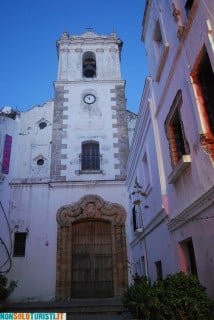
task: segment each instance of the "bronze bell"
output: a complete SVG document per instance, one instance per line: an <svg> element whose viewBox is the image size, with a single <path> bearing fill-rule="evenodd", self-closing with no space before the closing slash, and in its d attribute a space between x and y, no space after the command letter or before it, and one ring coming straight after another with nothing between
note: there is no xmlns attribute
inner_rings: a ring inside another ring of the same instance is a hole
<svg viewBox="0 0 214 320"><path fill-rule="evenodd" d="M83 72L84 76L89 77L94 77L96 74L96 68L95 66L91 64L86 64L88 65L84 66Z"/></svg>

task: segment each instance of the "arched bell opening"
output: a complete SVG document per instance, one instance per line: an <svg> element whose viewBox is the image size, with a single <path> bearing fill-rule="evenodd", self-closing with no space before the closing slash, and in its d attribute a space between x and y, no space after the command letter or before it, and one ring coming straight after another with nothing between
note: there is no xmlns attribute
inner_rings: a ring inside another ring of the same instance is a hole
<svg viewBox="0 0 214 320"><path fill-rule="evenodd" d="M96 58L94 53L92 52L85 52L83 55L83 64L82 62L83 77L89 78L93 78L96 77Z"/></svg>

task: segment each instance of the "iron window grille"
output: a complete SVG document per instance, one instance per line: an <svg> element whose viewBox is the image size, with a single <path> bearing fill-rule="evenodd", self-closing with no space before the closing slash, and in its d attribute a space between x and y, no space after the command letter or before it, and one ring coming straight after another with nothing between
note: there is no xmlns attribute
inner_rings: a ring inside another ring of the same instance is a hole
<svg viewBox="0 0 214 320"><path fill-rule="evenodd" d="M84 142L82 145L82 152L79 157L80 161L80 165L81 169L80 172L84 173L89 172L101 172L101 161L102 157L100 154L99 147L99 143L97 142Z"/></svg>

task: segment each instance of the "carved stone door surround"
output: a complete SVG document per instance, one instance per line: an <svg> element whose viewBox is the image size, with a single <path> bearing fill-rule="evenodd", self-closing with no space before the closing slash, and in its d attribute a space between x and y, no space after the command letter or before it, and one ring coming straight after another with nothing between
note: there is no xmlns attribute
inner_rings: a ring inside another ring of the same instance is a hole
<svg viewBox="0 0 214 320"><path fill-rule="evenodd" d="M94 195L86 195L74 204L64 206L59 209L57 213L58 232L57 237L57 253L56 294L56 298L61 300L70 299L72 290L72 224L82 221L91 220L101 220L111 222L112 253L113 286L113 288L115 297L120 296L127 287L127 255L126 248L125 225L126 213L124 207L119 204L105 201L100 196Z"/></svg>

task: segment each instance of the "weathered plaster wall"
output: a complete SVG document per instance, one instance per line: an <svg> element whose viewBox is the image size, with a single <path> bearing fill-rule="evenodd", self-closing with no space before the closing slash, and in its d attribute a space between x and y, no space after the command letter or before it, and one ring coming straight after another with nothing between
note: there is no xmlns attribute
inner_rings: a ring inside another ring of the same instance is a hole
<svg viewBox="0 0 214 320"><path fill-rule="evenodd" d="M123 179L125 174L125 166L128 153L128 132L126 116L124 90L124 82L120 81L115 85L111 83L103 83L95 82L91 87L86 83L79 85L69 84L62 86L56 83L56 95L54 116L53 135L52 160L51 179L72 180L83 180L94 179L98 180L115 179ZM102 173L97 174L79 175L80 165L81 143L86 140L94 140L99 142L100 146L100 152L102 156ZM83 100L84 95L90 91L97 97L96 102L92 105L87 105Z"/></svg>
<svg viewBox="0 0 214 320"><path fill-rule="evenodd" d="M8 209L8 215L11 226L11 235L13 240L15 232L27 232L25 257L13 257L13 266L9 275L10 279L18 280L18 286L11 296L11 301L34 301L55 299L56 294L57 224L56 215L59 208L78 202L81 197L88 195L100 196L106 201L120 205L127 209L127 201L125 185L126 167L126 162L129 150L127 119L125 105L125 81L121 80L119 59L121 42L113 32L109 37L100 37L91 32L78 36L71 37L64 33L58 44L59 60L58 80L54 83L55 91L54 101L49 101L42 106L37 106L26 112L20 114L20 129L17 136L17 146L16 161L13 165L14 171L11 181L10 207ZM94 140L99 142L102 159L101 172L91 173L80 173L80 164L79 159L82 141ZM82 56L85 51L93 51L97 56L97 79L85 79L82 74ZM87 92L96 95L96 102L92 105L87 105L83 99ZM114 290L117 294L122 289L118 287ZM126 268L126 260L119 263L124 263L124 271ZM42 159L42 164L37 162ZM46 125L41 127L41 123Z"/></svg>
<svg viewBox="0 0 214 320"><path fill-rule="evenodd" d="M50 160L52 140L53 104L53 101L49 101L42 106L37 106L27 111L20 114L20 127L17 139L17 149L16 160L14 164L14 172L13 179L19 179L23 180L32 179L39 181L49 180L50 170ZM44 159L44 165L37 166L37 160L41 158ZM47 125L44 129L40 129L39 124L44 121Z"/></svg>
<svg viewBox="0 0 214 320"><path fill-rule="evenodd" d="M12 185L12 203L9 216L12 232L12 238L15 231L28 232L26 243L26 253L25 257L13 257L13 267L10 276L11 279L18 280L18 286L9 299L13 301L27 301L48 300L55 299L56 273L56 260L57 228L56 213L63 206L72 204L78 201L82 197L88 194L98 195L107 201L118 203L126 209L127 205L125 195L126 193L124 183L120 182L116 183L112 182L106 182L106 184L91 181L86 184L82 182L72 183L47 183L22 185L16 184Z"/></svg>
<svg viewBox="0 0 214 320"><path fill-rule="evenodd" d="M194 1L189 16L186 15L185 6L181 1L175 1L171 4L166 1L150 1L147 6L147 10L144 19L142 38L144 42L146 49L154 96L153 113L153 120L157 133L156 143L158 152L158 161L163 203L169 219L167 223L172 241L172 247L176 263L171 267L176 272L182 269L190 274L190 269L185 266L179 255L179 247L181 242L192 239L199 279L207 288L210 295L213 296L213 262L214 258L212 249L214 224L211 213L213 206L212 200L214 180L213 161L208 151L201 145L200 135L204 130L204 122L199 100L196 94L192 77L192 73L199 60L201 49L205 44L212 67L214 69L213 22L212 13L214 9L214 1ZM182 93L182 104L180 112L184 130L190 149L191 160L188 167L179 176L174 182L170 182L169 177L174 173L170 156L169 144L166 134L165 122L176 95L180 89ZM155 39L155 21L159 21L160 26L161 40Z"/></svg>
<svg viewBox="0 0 214 320"><path fill-rule="evenodd" d="M14 174L14 165L13 165L16 160L17 142L19 126L19 119L14 120L5 116L5 115L1 114L0 117L0 239L1 237L0 246L0 266L3 266L0 270L2 272L9 270L11 266L10 262L10 258L7 254L11 254L12 247L10 231L10 228L8 224L8 214L10 206L10 190L9 183L11 178ZM4 148L5 140L5 134L12 136L12 141L10 159L9 170L8 174L2 173L2 165Z"/></svg>
<svg viewBox="0 0 214 320"><path fill-rule="evenodd" d="M129 199L129 203L127 223L127 234L129 245L129 271L132 276L136 273L150 276L152 281L155 281L157 276L155 266L155 262L160 261L162 262L163 275L167 275L168 273L173 271L172 264L170 237L166 224L167 219L167 215L162 202L160 178L159 174L157 153L155 140L155 136L152 119L152 110L153 99L151 82L148 77L145 84L138 116L127 165L127 178L126 182ZM139 230L134 231L133 214L134 201L140 199L140 209L137 214L141 218L137 221L142 221L139 226ZM132 194L137 190L135 187L136 179L141 187L141 191L146 195L138 197ZM146 263L148 263L148 272L146 269Z"/></svg>
<svg viewBox="0 0 214 320"><path fill-rule="evenodd" d="M213 165L208 154L206 154L201 146L200 141L201 124L199 116L199 111L193 86L190 76L198 55L204 43L207 45L211 60L214 66L214 48L210 49L212 45L209 37L208 22L212 20L209 14L212 11L213 5L212 1L208 1L207 7L201 2L196 1L194 8L194 17L187 22L183 22L186 26L184 36L181 41L177 36L178 26L172 14L173 8L165 0L158 3L151 1L151 6L148 15L148 23L145 29L144 41L146 49L149 53L147 57L148 59L148 64L154 67L155 55L154 42L153 38L154 34L154 21L159 19L163 40L163 44L167 44L169 49L161 75L160 80L153 82L154 98L156 109L155 115L159 132L164 173L167 180L172 170L171 161L169 153L169 146L165 130L164 123L177 92L181 89L183 102L181 109L181 115L187 140L190 146L191 158L191 165L174 185L168 183L166 192L169 200L172 215L175 215L191 203L192 199L196 198L209 189L214 184ZM184 20L185 13L178 3L177 8L181 10L181 14ZM207 8L211 9L208 12ZM150 71L154 78L152 71Z"/></svg>
<svg viewBox="0 0 214 320"><path fill-rule="evenodd" d="M94 52L96 57L98 69L96 79L100 81L101 80L121 80L120 63L120 52L122 45L121 40L117 38L116 32L112 32L109 36L101 35L96 35L94 32L88 31L79 36L74 35L70 36L65 32L62 36L60 40L58 40L57 45L59 56L58 77L58 81L77 81L82 80L82 54L87 51ZM75 48L72 51L71 47Z"/></svg>

